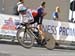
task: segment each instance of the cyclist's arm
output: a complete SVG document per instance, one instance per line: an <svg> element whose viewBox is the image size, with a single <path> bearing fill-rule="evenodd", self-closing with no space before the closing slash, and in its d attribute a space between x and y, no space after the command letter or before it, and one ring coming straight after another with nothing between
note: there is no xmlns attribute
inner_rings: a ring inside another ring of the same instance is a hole
<svg viewBox="0 0 75 56"><path fill-rule="evenodd" d="M29 9L28 8L27 13L29 17L30 22L33 22L34 20L34 18L33 18L31 9Z"/></svg>

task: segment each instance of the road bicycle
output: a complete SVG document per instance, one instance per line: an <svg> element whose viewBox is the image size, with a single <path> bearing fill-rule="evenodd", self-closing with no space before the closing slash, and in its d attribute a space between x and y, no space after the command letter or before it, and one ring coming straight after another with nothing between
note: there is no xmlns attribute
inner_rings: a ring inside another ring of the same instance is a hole
<svg viewBox="0 0 75 56"><path fill-rule="evenodd" d="M41 37L42 37L40 33L38 28L37 27L33 27L28 23L21 23L21 27L17 30L17 34L16 34L18 42L24 47L27 48L31 48L33 46L35 41L37 42L37 45L43 46L47 48L48 49L53 49L55 46L55 41L52 35L53 34L51 34L47 32L43 32L45 33L44 37L44 41L42 41ZM37 31L36 33L34 30L35 28Z"/></svg>

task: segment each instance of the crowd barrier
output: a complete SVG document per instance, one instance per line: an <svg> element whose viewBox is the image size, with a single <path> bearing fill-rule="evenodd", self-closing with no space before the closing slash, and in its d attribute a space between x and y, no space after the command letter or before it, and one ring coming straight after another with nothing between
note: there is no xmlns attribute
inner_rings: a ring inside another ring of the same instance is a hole
<svg viewBox="0 0 75 56"><path fill-rule="evenodd" d="M75 24L74 23L66 22L57 21L51 20L44 20L43 23L43 27L44 31L46 31L53 34L54 38L57 40L72 41L75 41Z"/></svg>
<svg viewBox="0 0 75 56"><path fill-rule="evenodd" d="M74 23L66 22L57 21L44 19L43 22L43 30L47 32L52 33L52 34L56 40L60 40L71 41L75 41L75 24ZM0 35L7 35L12 36L16 36L16 31L17 33L16 27L18 24L20 20L18 16L11 15L1 14L0 15Z"/></svg>
<svg viewBox="0 0 75 56"><path fill-rule="evenodd" d="M0 15L0 33L1 35L5 35L16 36L16 27L19 21L20 21L18 16L11 15L1 14Z"/></svg>

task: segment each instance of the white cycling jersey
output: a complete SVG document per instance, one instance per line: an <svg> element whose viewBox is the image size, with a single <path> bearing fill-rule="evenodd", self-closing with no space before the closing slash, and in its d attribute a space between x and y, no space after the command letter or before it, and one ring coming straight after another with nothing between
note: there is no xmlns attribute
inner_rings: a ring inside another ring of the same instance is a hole
<svg viewBox="0 0 75 56"><path fill-rule="evenodd" d="M18 9L17 9L19 13L19 17L20 17L20 23L25 22L27 23L27 22L31 22L35 20L33 18L31 9L29 9L24 6L24 4L21 3L20 4L18 4ZM21 11L21 10L26 10L25 14L20 13L19 11ZM23 7L23 8L22 7ZM22 8L22 9L21 9Z"/></svg>

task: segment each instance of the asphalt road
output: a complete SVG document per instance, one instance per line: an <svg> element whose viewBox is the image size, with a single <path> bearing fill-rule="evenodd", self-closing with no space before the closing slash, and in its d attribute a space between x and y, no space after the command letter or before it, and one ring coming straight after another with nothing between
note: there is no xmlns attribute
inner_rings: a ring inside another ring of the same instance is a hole
<svg viewBox="0 0 75 56"><path fill-rule="evenodd" d="M47 50L46 48L40 47L33 47L29 49L24 48L17 43L12 42L14 43L5 41L0 41L0 56L75 56L75 48L71 48L61 47L56 48L53 50Z"/></svg>

